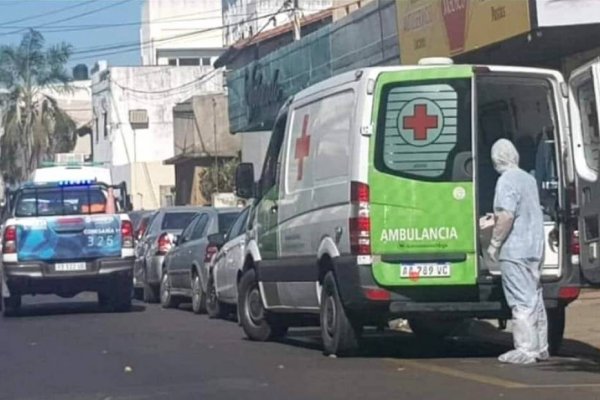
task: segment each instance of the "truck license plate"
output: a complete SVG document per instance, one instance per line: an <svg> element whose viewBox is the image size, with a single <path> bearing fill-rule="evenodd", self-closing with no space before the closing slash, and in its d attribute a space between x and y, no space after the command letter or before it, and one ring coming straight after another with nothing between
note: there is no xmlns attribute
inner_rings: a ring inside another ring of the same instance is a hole
<svg viewBox="0 0 600 400"><path fill-rule="evenodd" d="M441 277L451 277L451 267L450 263L445 263L441 264L435 263L416 263L414 264L405 264L401 266L401 278L418 278Z"/></svg>
<svg viewBox="0 0 600 400"><path fill-rule="evenodd" d="M55 264L55 271L60 272L68 272L81 271L85 271L86 269L86 264L85 262L81 262L79 263L59 263Z"/></svg>

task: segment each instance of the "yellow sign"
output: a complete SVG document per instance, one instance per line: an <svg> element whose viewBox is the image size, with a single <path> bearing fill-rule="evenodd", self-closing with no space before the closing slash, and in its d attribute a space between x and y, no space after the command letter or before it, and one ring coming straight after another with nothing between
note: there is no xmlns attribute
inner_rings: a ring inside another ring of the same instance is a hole
<svg viewBox="0 0 600 400"><path fill-rule="evenodd" d="M397 0L397 15L401 62L403 64L414 64L422 57L443 56L453 56L483 47L529 31L530 23L528 0Z"/></svg>

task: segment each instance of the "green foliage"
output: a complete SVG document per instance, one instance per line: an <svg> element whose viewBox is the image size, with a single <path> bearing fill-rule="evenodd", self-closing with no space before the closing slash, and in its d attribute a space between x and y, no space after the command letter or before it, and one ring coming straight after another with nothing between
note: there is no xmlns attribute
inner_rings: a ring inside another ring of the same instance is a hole
<svg viewBox="0 0 600 400"><path fill-rule="evenodd" d="M211 201L213 193L225 193L234 191L235 177L235 173L237 166L239 163L239 159L236 158L225 161L220 160L218 167L213 165L202 172L200 179L200 188L202 195L206 200ZM218 177L218 189L217 186L217 175Z"/></svg>
<svg viewBox="0 0 600 400"><path fill-rule="evenodd" d="M69 74L65 66L72 52L71 45L63 43L45 48L45 42L43 36L35 30L29 30L17 46L0 46L0 86L9 90L8 103L1 122L5 132L0 141L0 170L13 182L23 180L36 168L40 161L52 157L54 153L71 151L75 144L75 123L58 105L56 100L47 93L52 92L58 93L71 91Z"/></svg>

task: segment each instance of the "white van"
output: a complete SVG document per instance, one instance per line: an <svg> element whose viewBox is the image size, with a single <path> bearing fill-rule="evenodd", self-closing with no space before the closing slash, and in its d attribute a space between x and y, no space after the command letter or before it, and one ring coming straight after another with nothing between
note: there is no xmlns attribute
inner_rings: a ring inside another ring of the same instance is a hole
<svg viewBox="0 0 600 400"><path fill-rule="evenodd" d="M547 244L543 277L544 295L549 317L551 351L556 352L563 336L566 306L578 297L580 286L600 284L599 223L600 208L598 98L600 94L598 61L575 71L568 85L558 71L517 67L456 65L448 64L368 68L340 75L303 90L286 103L276 120L260 180L254 185L252 164L241 164L237 172L237 196L255 199L250 217L244 273L239 276L239 320L249 338L261 341L286 334L288 327L311 321L320 323L325 353L346 355L357 349L363 326L381 325L394 318L406 318L417 335L440 337L451 332L464 318L509 319L511 313L504 300L499 270L484 259L487 238L477 221L491 211L497 174L492 165L489 149L501 136L513 141L521 154L521 167L535 175L546 220Z"/></svg>

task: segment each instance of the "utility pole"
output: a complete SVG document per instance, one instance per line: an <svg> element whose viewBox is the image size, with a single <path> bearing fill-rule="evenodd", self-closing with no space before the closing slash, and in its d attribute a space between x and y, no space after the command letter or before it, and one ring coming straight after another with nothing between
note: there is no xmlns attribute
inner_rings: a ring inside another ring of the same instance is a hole
<svg viewBox="0 0 600 400"><path fill-rule="evenodd" d="M287 0L287 5L289 9L291 22L293 27L294 41L297 41L301 39L301 34L300 13L299 0Z"/></svg>
<svg viewBox="0 0 600 400"><path fill-rule="evenodd" d="M212 100L213 110L213 123L214 145L214 149L215 155L214 153L215 165L215 174L216 192L219 193L219 189L220 184L219 179L219 173L218 146L217 132L216 111L216 100L213 96Z"/></svg>

